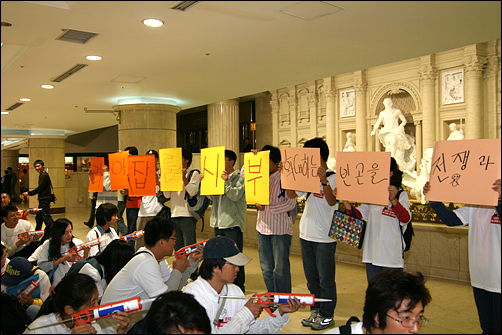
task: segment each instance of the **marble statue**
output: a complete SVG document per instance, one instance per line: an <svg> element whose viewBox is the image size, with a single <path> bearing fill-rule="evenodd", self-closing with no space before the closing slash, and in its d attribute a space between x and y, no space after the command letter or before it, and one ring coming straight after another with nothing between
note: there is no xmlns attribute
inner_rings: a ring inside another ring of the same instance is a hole
<svg viewBox="0 0 502 335"><path fill-rule="evenodd" d="M357 150L356 149L354 141L352 137L352 133L350 132L349 131L346 135L347 139L345 146L343 150L344 151L352 152Z"/></svg>
<svg viewBox="0 0 502 335"><path fill-rule="evenodd" d="M336 172L336 159L334 158L329 158L327 162L327 165L329 169Z"/></svg>
<svg viewBox="0 0 502 335"><path fill-rule="evenodd" d="M385 109L380 113L377 121L374 126L371 136L375 135L376 131L383 122L383 126L380 130L378 136L380 141L384 146L387 152L391 152L391 156L395 158L399 166L400 170L404 171L406 170L411 172L415 169L416 157L416 149L415 142L413 137L405 133L404 128L406 124L406 119L401 110L393 107L393 103L391 98L386 98L383 102Z"/></svg>
<svg viewBox="0 0 502 335"><path fill-rule="evenodd" d="M447 140L463 140L465 137L462 129L458 130L457 131L457 127L456 123L451 123L449 126L451 132Z"/></svg>
<svg viewBox="0 0 502 335"><path fill-rule="evenodd" d="M429 148L424 151L420 166L420 175L417 176L416 171L403 171L403 178L402 180L403 184L411 188L410 193L411 198L414 198L421 201L422 205L426 203L425 197L423 193L423 187L428 180L429 182L431 164L433 152L433 148Z"/></svg>

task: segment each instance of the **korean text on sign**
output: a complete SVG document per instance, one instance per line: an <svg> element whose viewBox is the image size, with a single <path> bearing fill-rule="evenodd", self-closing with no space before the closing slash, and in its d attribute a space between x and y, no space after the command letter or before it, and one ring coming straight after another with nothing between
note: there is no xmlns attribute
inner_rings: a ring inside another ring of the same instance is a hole
<svg viewBox="0 0 502 335"><path fill-rule="evenodd" d="M501 139L480 139L478 140L438 141L434 143L433 157L431 162L430 179L431 189L426 196L426 200L482 205L497 205L498 193L492 190L493 184L501 175Z"/></svg>
<svg viewBox="0 0 502 335"><path fill-rule="evenodd" d="M201 195L224 195L224 181L221 177L222 172L225 170L225 149L224 145L219 147L216 147L201 149L201 174L205 175L201 182Z"/></svg>
<svg viewBox="0 0 502 335"><path fill-rule="evenodd" d="M391 157L390 152L337 152L337 198L349 201L354 201L388 206L389 197L390 165Z"/></svg>
<svg viewBox="0 0 502 335"><path fill-rule="evenodd" d="M269 155L270 151L263 151L256 154L252 153L244 153L245 179L245 184L246 202L249 204L253 204L257 203L263 205L269 205Z"/></svg>
<svg viewBox="0 0 502 335"><path fill-rule="evenodd" d="M281 180L281 188L286 189L315 193L320 193L319 182L319 177L317 176L318 168L321 166L320 161L320 148L281 148L282 163Z"/></svg>
<svg viewBox="0 0 502 335"><path fill-rule="evenodd" d="M161 182L160 187L161 191L179 191L183 190L182 162L182 148L167 148L159 150L159 155L161 174Z"/></svg>

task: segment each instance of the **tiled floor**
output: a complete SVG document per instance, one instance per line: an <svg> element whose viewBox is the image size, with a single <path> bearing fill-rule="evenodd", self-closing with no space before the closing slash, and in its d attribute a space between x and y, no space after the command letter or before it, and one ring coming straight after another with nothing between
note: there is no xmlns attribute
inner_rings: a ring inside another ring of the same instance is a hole
<svg viewBox="0 0 502 335"><path fill-rule="evenodd" d="M425 314L430 320L429 324L421 329L421 333L432 334L481 333L471 286L467 283L430 277L427 282L427 286L431 292L432 298L432 303L426 307ZM338 302L335 311L335 326L339 326L345 323L350 316L358 316L361 320L364 301L364 296L367 284L365 270L363 266L341 263L337 263L336 273L337 293ZM264 293L266 289L259 265L258 252L256 248L244 246L244 253L253 259L246 267L246 295L250 296L253 292ZM280 333L285 334L306 334L323 333L302 326L300 321L310 315L310 310L307 308L290 315L290 321ZM293 293L309 293L306 284L301 257L297 255L291 255ZM89 228L82 223L88 219L89 211L81 212L76 211L63 214L53 215L54 219L65 217L71 220L74 226L74 235L84 241ZM35 226L35 216L30 214L30 222ZM264 311L261 317L267 316Z"/></svg>

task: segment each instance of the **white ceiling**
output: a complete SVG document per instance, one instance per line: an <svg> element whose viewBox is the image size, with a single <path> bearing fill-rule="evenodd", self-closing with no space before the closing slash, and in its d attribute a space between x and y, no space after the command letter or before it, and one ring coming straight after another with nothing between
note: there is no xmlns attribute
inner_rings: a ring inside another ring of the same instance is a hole
<svg viewBox="0 0 502 335"><path fill-rule="evenodd" d="M86 114L83 108L111 110L120 98L135 97L164 98L174 100L178 106L186 109L224 100L249 95L393 62L501 38L501 1L340 1L318 2L270 1L201 1L185 12L170 9L177 1L1 1L1 21L11 23L12 27L1 27L1 110L8 108L23 98L32 99L6 115L1 115L2 138L40 134L73 134L117 124L113 114ZM100 34L84 44L55 40L67 28ZM301 14L314 16L321 10L342 7L341 11L311 20L306 20L283 13L277 9L295 3ZM50 81L79 63L89 65L58 84ZM146 18L161 19L165 24L159 28L146 27L141 21ZM86 55L100 55L104 59L96 62L85 60ZM40 84L54 84L53 90L41 89Z"/></svg>

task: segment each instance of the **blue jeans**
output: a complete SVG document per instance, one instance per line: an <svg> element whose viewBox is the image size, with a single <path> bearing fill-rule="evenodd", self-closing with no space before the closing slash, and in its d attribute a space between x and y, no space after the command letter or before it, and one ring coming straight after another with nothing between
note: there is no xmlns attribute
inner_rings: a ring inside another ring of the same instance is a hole
<svg viewBox="0 0 502 335"><path fill-rule="evenodd" d="M128 234L128 229L124 222L123 214L125 210L126 206L126 202L124 201L118 201L117 205L118 211L117 215L118 217L117 224L117 228L118 232L122 234L123 236Z"/></svg>
<svg viewBox="0 0 502 335"><path fill-rule="evenodd" d="M320 315L325 318L332 318L334 314L334 310L337 303L337 295L335 277L335 262L334 257L336 249L336 242L332 243L325 243L311 242L300 238L301 245L303 266L308 288L311 294L314 294L316 298L332 299L332 302L317 303L311 306L311 310L319 310Z"/></svg>
<svg viewBox="0 0 502 335"><path fill-rule="evenodd" d="M365 263L366 265L367 278L368 284L372 278L377 274L388 268L388 267L377 266L370 263ZM403 268L395 268L395 269L403 271Z"/></svg>
<svg viewBox="0 0 502 335"><path fill-rule="evenodd" d="M235 242L241 253L243 250L243 234L240 228L236 226L231 228L224 229L214 228L215 236L224 236L229 238ZM245 275L244 266L239 266L239 270L236 278L233 283L238 286L245 294Z"/></svg>
<svg viewBox="0 0 502 335"><path fill-rule="evenodd" d="M126 216L128 225L128 229L127 233L130 234L136 231L136 222L138 217L139 209L140 208L126 208ZM127 242L135 249L135 241L131 240Z"/></svg>
<svg viewBox="0 0 502 335"><path fill-rule="evenodd" d="M54 223L54 221L50 213L50 198L46 198L42 199L38 199L39 203L39 208L43 209L36 213L36 230L41 230L42 228L43 223L45 222L46 226L50 225Z"/></svg>
<svg viewBox="0 0 502 335"><path fill-rule="evenodd" d="M258 232L258 249L261 269L268 292L291 293L291 277L289 256L292 236L287 234L283 235L264 235Z"/></svg>

